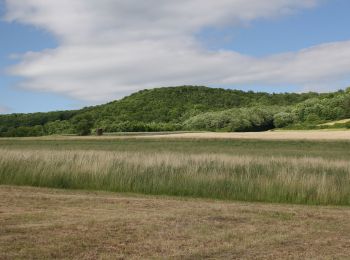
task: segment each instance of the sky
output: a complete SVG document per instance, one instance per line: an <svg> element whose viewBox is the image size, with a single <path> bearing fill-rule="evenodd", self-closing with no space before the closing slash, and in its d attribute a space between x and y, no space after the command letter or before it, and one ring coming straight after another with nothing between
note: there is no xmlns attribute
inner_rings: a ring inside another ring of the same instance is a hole
<svg viewBox="0 0 350 260"><path fill-rule="evenodd" d="M0 113L15 113L75 109L85 106L105 103L123 97L141 89L167 86L190 85L205 85L211 87L273 92L301 92L310 91L327 92L345 88L350 85L350 15L350 1L345 0L147 0L8 0L0 0Z"/></svg>

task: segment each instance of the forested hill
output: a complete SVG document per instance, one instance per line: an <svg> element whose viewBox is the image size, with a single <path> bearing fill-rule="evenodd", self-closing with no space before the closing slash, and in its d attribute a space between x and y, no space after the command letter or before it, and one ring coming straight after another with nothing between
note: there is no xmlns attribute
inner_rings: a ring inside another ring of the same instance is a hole
<svg viewBox="0 0 350 260"><path fill-rule="evenodd" d="M43 113L0 115L0 136L32 136L56 134L89 134L94 128L102 128L108 132L137 131L203 130L222 131L245 131L264 130L279 127L315 125L316 122L323 122L329 120L342 119L350 116L348 112L349 91L341 91L326 94L310 93L297 94L291 93L276 94L248 92L236 90L219 89L193 86L174 87L160 88L140 91L122 99L103 105L72 111L62 111Z"/></svg>
<svg viewBox="0 0 350 260"><path fill-rule="evenodd" d="M95 107L94 112L94 116L98 121L102 118L122 122L126 121L145 122L181 122L185 119L202 112L215 111L232 108L249 107L259 105L265 105L270 106L272 105L285 106L296 104L313 97L317 97L318 93L294 94L275 94L246 92L235 90L218 89L205 87L184 86L180 87L172 87L144 90L133 94L121 100L112 102L101 106Z"/></svg>

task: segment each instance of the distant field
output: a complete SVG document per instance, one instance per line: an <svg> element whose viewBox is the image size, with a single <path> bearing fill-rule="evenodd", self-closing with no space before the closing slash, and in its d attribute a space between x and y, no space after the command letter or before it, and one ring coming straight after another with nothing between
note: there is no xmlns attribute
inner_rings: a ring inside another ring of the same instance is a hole
<svg viewBox="0 0 350 260"><path fill-rule="evenodd" d="M182 133L174 135L168 136L165 135L161 136L151 136L154 138L192 138L215 139L246 139L269 140L350 140L350 131L344 130L307 130L305 131L278 131L256 132L249 132L241 133L237 132L231 133L215 133L211 132L199 133Z"/></svg>
<svg viewBox="0 0 350 260"><path fill-rule="evenodd" d="M55 139L0 139L0 184L11 185L20 185L72 189L103 190L107 191L208 198L232 200L325 205L350 205L350 141L260 140L239 139L147 138L100 139L94 138L59 138Z"/></svg>
<svg viewBox="0 0 350 260"><path fill-rule="evenodd" d="M119 195L112 193L73 191L19 187L0 186L0 259L170 259L328 259L347 259L350 254L350 208L322 207L251 203L225 202L195 199L188 200L162 197Z"/></svg>
<svg viewBox="0 0 350 260"><path fill-rule="evenodd" d="M315 140L319 141L334 140L345 140L350 141L350 130L336 129L328 130L281 130L261 132L246 132L242 133L238 132L165 132L131 133L110 133L100 137L96 136L54 136L32 137L17 138L21 140L102 140L125 139L245 139L268 140ZM2 138L2 140L13 140L13 138Z"/></svg>

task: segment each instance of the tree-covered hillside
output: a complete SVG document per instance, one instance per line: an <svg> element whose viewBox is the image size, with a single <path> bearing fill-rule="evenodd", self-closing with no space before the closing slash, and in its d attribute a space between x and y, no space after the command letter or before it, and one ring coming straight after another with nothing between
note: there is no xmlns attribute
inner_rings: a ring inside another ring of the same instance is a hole
<svg viewBox="0 0 350 260"><path fill-rule="evenodd" d="M140 91L122 99L107 104L74 111L63 111L44 113L0 115L0 136L33 136L57 134L89 134L93 129L101 128L108 132L139 131L203 130L218 131L258 131L270 129L277 127L286 127L307 128L329 120L336 120L350 117L350 91L339 91L334 93L320 94L311 92L302 94L290 93L276 94L248 92L236 90L219 89L193 86L159 88Z"/></svg>
<svg viewBox="0 0 350 260"><path fill-rule="evenodd" d="M184 119L202 112L215 111L239 107L248 107L258 105L273 105L286 106L296 104L308 99L319 96L315 93L299 94L275 94L246 92L235 90L216 89L204 87L184 86L178 87L161 88L149 90L143 90L121 100L110 103L96 108L99 113L98 118L105 117L113 117L113 120L124 121L153 122L180 122Z"/></svg>

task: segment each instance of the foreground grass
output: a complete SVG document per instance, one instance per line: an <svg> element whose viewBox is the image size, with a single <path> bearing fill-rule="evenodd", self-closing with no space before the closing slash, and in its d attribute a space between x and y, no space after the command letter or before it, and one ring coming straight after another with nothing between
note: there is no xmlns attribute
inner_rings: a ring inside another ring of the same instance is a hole
<svg viewBox="0 0 350 260"><path fill-rule="evenodd" d="M327 205L350 205L350 182L349 143L339 142L245 141L171 141L121 140L113 142L99 141L60 141L35 143L31 141L5 140L0 148L0 184L13 185L25 185L58 188L98 190L121 192L129 192L158 195L169 195L234 200Z"/></svg>
<svg viewBox="0 0 350 260"><path fill-rule="evenodd" d="M68 191L19 187L0 186L0 259L167 259L171 258L182 259L347 259L350 254L350 213L349 208L293 206L249 203L231 203L215 201L191 200L180 200L172 198L129 196L107 193L91 193L79 191Z"/></svg>

